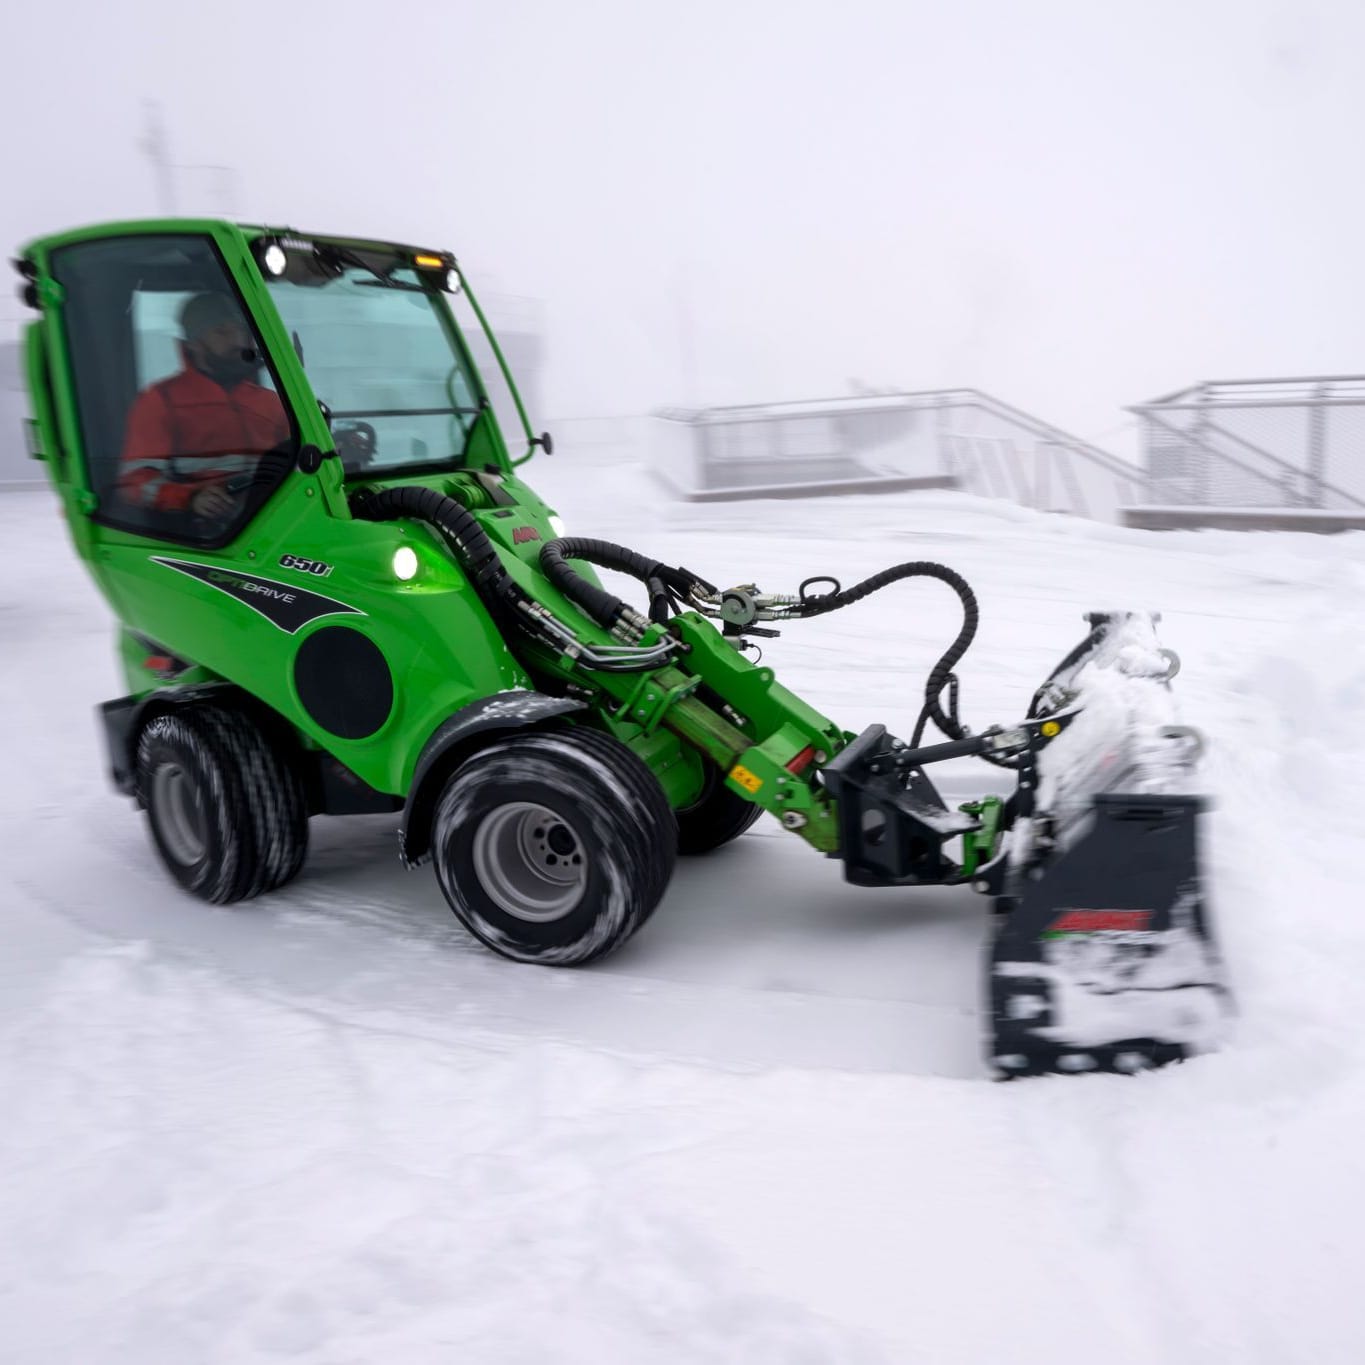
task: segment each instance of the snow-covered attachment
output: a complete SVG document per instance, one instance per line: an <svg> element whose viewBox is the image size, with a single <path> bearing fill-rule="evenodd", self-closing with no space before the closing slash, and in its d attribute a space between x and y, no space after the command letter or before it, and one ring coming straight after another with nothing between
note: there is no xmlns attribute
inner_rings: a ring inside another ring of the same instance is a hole
<svg viewBox="0 0 1365 1365"><path fill-rule="evenodd" d="M1013 827L990 966L992 1015L991 1065L1002 1078L1050 1072L1137 1071L1218 1047L1230 1015L1230 998L1202 891L1197 838L1199 814L1207 804L1198 791L1199 734L1180 722L1171 685L1179 660L1157 642L1155 613L1093 613L1091 635L1038 691L1031 716L1080 708L1073 722L1039 755L1039 777L1033 811L1021 810Z"/></svg>

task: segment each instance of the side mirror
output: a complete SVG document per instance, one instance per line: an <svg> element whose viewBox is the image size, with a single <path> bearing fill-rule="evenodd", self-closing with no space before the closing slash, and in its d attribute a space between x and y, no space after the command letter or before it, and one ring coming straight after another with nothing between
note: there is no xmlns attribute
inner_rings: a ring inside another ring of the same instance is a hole
<svg viewBox="0 0 1365 1365"><path fill-rule="evenodd" d="M17 258L10 262L25 282L18 288L18 296L27 307L40 311L41 303L36 283L37 271L36 265L27 259Z"/></svg>
<svg viewBox="0 0 1365 1365"><path fill-rule="evenodd" d="M531 446L539 445L547 456L553 454L554 444L551 434L548 432L542 432L540 436L531 439Z"/></svg>

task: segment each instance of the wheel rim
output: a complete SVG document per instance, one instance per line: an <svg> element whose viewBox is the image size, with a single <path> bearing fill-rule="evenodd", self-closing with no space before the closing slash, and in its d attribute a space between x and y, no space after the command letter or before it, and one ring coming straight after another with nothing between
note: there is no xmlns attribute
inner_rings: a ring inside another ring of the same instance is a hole
<svg viewBox="0 0 1365 1365"><path fill-rule="evenodd" d="M156 769L153 780L153 806L162 835L169 851L176 861L185 866L192 866L204 856L206 848L205 825L202 804L197 785L178 763L164 763Z"/></svg>
<svg viewBox="0 0 1365 1365"><path fill-rule="evenodd" d="M510 916L528 922L549 922L565 916L581 901L587 881L588 865L576 832L555 811L533 802L510 802L489 813L476 829L472 851L474 871L487 894Z"/></svg>

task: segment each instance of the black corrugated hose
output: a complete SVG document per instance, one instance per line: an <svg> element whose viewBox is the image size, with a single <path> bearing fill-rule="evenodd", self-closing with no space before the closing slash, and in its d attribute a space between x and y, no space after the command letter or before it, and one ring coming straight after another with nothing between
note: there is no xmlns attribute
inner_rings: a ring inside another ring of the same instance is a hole
<svg viewBox="0 0 1365 1365"><path fill-rule="evenodd" d="M409 486L377 490L361 490L349 500L353 516L375 522L409 517L427 522L443 534L489 611L524 628L529 618L518 608L535 602L505 570L497 549L474 516L458 501L427 487ZM607 541L561 537L543 546L540 564L547 577L591 618L610 632L632 608L618 597L588 582L566 562L570 557L628 573L646 583L651 595L651 620L666 620L670 598L683 597L695 584L714 594L715 587L685 569L670 567Z"/></svg>
<svg viewBox="0 0 1365 1365"><path fill-rule="evenodd" d="M360 519L378 521L412 518L424 521L436 528L449 543L485 605L497 616L517 618L519 604L532 600L506 571L494 545L472 514L456 500L427 487L406 486L379 490L362 490L350 498L351 514Z"/></svg>
<svg viewBox="0 0 1365 1365"><path fill-rule="evenodd" d="M610 631L624 612L633 609L614 595L583 578L567 561L575 559L629 574L645 584L650 594L650 620L661 624L666 622L670 597L683 598L694 585L714 595L716 588L688 570L669 566L620 545L596 539L565 537L547 543L540 552L540 567L550 581L593 620Z"/></svg>
<svg viewBox="0 0 1365 1365"><path fill-rule="evenodd" d="M363 490L349 500L353 516L377 522L410 517L428 522L444 535L489 610L525 625L518 608L533 601L507 573L494 545L471 513L454 499L426 487L401 487L375 491ZM571 558L626 573L646 584L650 594L650 620L666 621L670 600L684 599L695 586L714 596L716 587L685 568L669 566L614 543L596 539L565 537L548 542L541 550L540 567L553 584L601 627L610 631L631 608L618 597L586 580L568 562ZM802 585L801 606L791 614L801 618L819 616L849 605L895 582L914 577L933 577L954 589L962 603L964 621L955 641L933 667L926 682L923 706L912 743L918 745L928 718L952 739L963 739L968 732L957 718L957 679L952 670L973 641L980 618L976 599L965 578L945 566L931 561L914 561L891 567L845 590L832 579L809 579ZM833 592L808 596L804 588L814 582L834 582ZM940 697L948 689L949 705L945 712Z"/></svg>
<svg viewBox="0 0 1365 1365"><path fill-rule="evenodd" d="M958 680L952 670L970 646L979 624L979 609L972 589L963 577L944 565L929 561L914 561L891 567L845 590L832 579L808 579L802 586L802 606L792 614L802 618L825 614L849 605L897 581L914 577L931 577L943 582L956 592L963 605L963 624L955 640L931 671L925 684L924 701L912 743L918 746L927 720L932 719L941 731L954 740L968 735L957 714ZM667 619L670 598L684 598L694 585L714 596L716 588L687 569L670 567L615 543L585 538L562 538L545 544L540 555L541 569L562 592L601 625L610 630L627 606L618 598L584 579L567 561L573 558L630 574L646 584L650 593L650 620L661 623ZM808 596L803 589L812 582L833 582L833 592ZM946 711L941 699L946 689L949 697Z"/></svg>
<svg viewBox="0 0 1365 1365"><path fill-rule="evenodd" d="M1091 627L1090 633L1066 655L1064 659L1054 668L1045 681L1035 692L1028 711L1028 716L1031 720L1038 714L1039 708L1049 692L1049 685L1056 679L1074 668L1103 642L1110 630L1110 622L1107 612L1088 613L1086 618Z"/></svg>
<svg viewBox="0 0 1365 1365"><path fill-rule="evenodd" d="M804 618L820 615L849 605L895 582L914 577L927 577L942 581L955 591L963 606L963 624L955 640L929 673L924 690L924 702L911 743L918 748L927 719L932 719L941 731L952 739L962 739L968 734L957 715L958 680L952 670L965 654L975 635L979 620L979 609L972 589L963 577L948 567L931 561L912 561L886 569L846 589L841 589L835 580L808 580L802 585L800 617ZM817 581L835 581L835 589L830 593L807 596L806 585ZM945 712L941 698L946 687L949 693L949 704Z"/></svg>

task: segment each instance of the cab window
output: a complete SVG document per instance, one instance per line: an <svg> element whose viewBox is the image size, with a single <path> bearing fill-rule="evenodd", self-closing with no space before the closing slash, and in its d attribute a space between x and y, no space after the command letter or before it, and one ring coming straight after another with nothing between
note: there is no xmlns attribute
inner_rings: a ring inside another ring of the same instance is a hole
<svg viewBox="0 0 1365 1365"><path fill-rule="evenodd" d="M52 274L66 291L63 318L75 388L89 486L98 499L95 521L158 538L208 546L226 543L244 527L293 467L298 437L255 328L211 240L200 236L134 236L73 245L53 253Z"/></svg>

